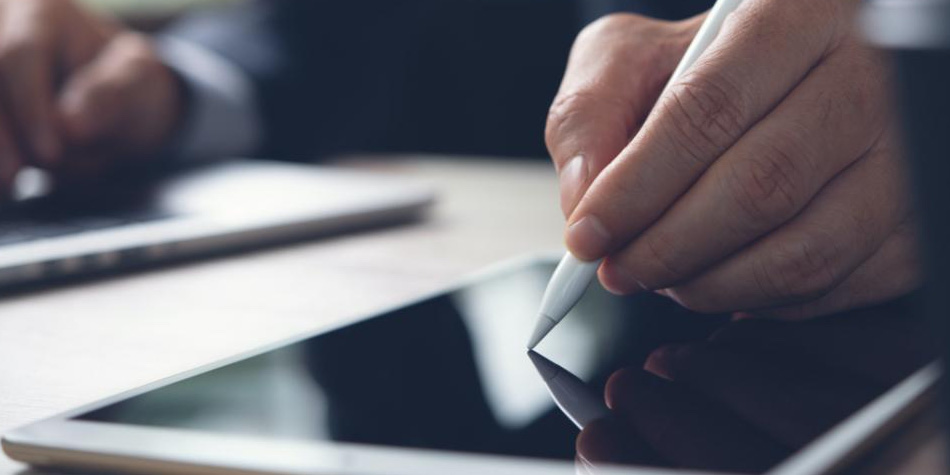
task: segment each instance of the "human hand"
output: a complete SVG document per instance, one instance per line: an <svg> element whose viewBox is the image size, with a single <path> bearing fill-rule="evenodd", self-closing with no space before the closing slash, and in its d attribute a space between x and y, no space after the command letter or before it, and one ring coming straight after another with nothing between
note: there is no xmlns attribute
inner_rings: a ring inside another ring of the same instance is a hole
<svg viewBox="0 0 950 475"><path fill-rule="evenodd" d="M115 160L150 156L164 144L181 116L182 91L174 74L161 62L145 37L85 10L72 0L0 0L0 153L0 195L7 196L18 171L25 165L41 167L66 180L93 176Z"/></svg>
<svg viewBox="0 0 950 475"><path fill-rule="evenodd" d="M933 346L928 344L926 320L915 314L906 298L890 304L806 322L786 322L746 319L728 324L705 341L662 347L651 354L643 368L630 368L616 372L607 384L606 398L614 416L585 427L577 441L579 459L587 464L612 463L668 466L709 470L762 472L805 445L937 356Z"/></svg>
<svg viewBox="0 0 950 475"><path fill-rule="evenodd" d="M700 24L699 17L678 23L660 22L633 15L616 15L600 20L579 35L547 125L547 144L561 176L562 207L568 217L567 246L583 261L607 257L598 275L605 287L617 293L657 290L693 310L704 312L747 312L784 318L803 318L881 302L905 294L920 284L919 265L903 161L891 112L889 68L883 58L862 44L852 25L860 2L759 0L747 2L727 20L719 36L697 63L658 100L663 84Z"/></svg>

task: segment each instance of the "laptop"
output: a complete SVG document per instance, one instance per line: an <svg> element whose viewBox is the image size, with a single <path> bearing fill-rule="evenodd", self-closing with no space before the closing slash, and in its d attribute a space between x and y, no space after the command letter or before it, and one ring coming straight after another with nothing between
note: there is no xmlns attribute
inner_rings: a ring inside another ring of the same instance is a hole
<svg viewBox="0 0 950 475"><path fill-rule="evenodd" d="M0 289L157 263L165 261L198 257L376 226L394 224L420 218L435 199L431 187L389 176L310 165L251 160L234 160L172 169L121 172L75 191L43 193L41 187L26 185L29 196L0 208Z"/></svg>

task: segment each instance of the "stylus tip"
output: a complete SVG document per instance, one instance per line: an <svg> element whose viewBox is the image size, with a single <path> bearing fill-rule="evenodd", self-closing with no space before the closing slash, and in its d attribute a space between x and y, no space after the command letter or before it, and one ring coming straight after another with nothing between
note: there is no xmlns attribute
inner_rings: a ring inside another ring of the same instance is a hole
<svg viewBox="0 0 950 475"><path fill-rule="evenodd" d="M527 348L533 350L555 326L556 322L548 316L541 314L539 317L535 328L528 343Z"/></svg>
<svg viewBox="0 0 950 475"><path fill-rule="evenodd" d="M544 381L549 381L554 378L560 373L561 369L560 367L543 356L534 351L528 351L528 356L534 366Z"/></svg>

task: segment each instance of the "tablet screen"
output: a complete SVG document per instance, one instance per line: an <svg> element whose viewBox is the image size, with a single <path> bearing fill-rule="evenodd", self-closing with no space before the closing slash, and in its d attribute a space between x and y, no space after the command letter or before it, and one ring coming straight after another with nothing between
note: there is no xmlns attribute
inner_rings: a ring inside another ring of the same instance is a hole
<svg viewBox="0 0 950 475"><path fill-rule="evenodd" d="M194 376L77 417L84 420L278 438L331 441L583 461L754 472L773 466L930 360L921 336L923 325L903 301L804 323L735 319L727 315L698 315L683 309L666 298L650 294L621 298L609 294L594 284L575 309L536 350L582 380L597 397L606 397L612 409L610 417L587 426L582 434L555 405L525 350L542 293L554 266L540 263L501 272L459 290Z"/></svg>

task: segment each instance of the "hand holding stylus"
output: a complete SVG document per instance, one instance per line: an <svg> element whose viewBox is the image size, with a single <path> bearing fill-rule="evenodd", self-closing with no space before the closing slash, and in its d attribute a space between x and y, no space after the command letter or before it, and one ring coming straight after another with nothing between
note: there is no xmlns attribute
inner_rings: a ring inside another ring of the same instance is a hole
<svg viewBox="0 0 950 475"><path fill-rule="evenodd" d="M529 348L534 349L540 342L566 315L583 294L602 263L602 259L587 259L582 261L569 251L562 259L554 272L543 296L536 327L528 344ZM725 20L731 14L742 4L744 0L718 0L712 10L705 17L700 28L693 36L690 44L683 54L668 80L664 92L679 81L694 65L718 36ZM599 223L586 222L600 232L604 231ZM583 161L583 157L574 159L571 166L576 166ZM564 174L569 175L578 172L564 170ZM587 220L582 219L577 225L582 227Z"/></svg>
<svg viewBox="0 0 950 475"><path fill-rule="evenodd" d="M705 312L743 311L784 318L803 318L893 299L919 286L920 279L904 166L890 101L890 68L880 55L862 43L853 25L860 2L749 0L727 18L716 40L688 71L660 93L703 18L669 23L626 14L606 17L587 28L576 41L559 94L552 105L546 140L560 175L562 206L568 218L567 244L572 254L586 263L605 259L599 271L600 282L617 294L657 290L693 310Z"/></svg>

